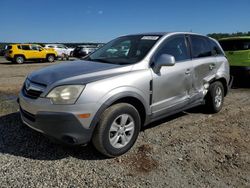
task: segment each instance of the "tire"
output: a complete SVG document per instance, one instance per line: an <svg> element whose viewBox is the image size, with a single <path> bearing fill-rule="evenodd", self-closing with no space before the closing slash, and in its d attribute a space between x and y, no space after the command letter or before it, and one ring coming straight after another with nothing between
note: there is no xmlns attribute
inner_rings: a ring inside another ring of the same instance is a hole
<svg viewBox="0 0 250 188"><path fill-rule="evenodd" d="M125 103L120 103L112 106L105 110L101 116L100 120L95 130L92 140L93 144L98 151L104 155L110 157L114 157L119 156L127 152L134 144L139 134L141 125L141 121L140 116L138 112L135 107L129 104Z"/></svg>
<svg viewBox="0 0 250 188"><path fill-rule="evenodd" d="M218 81L214 82L210 85L205 101L206 107L206 109L211 113L215 113L219 112L222 108L224 100L224 88L222 83Z"/></svg>
<svg viewBox="0 0 250 188"><path fill-rule="evenodd" d="M24 62L24 57L19 55L17 57L16 55L14 62L15 60L15 63L19 64L23 64Z"/></svg>
<svg viewBox="0 0 250 188"><path fill-rule="evenodd" d="M53 55L48 55L47 57L47 61L51 63L55 61L55 56Z"/></svg>

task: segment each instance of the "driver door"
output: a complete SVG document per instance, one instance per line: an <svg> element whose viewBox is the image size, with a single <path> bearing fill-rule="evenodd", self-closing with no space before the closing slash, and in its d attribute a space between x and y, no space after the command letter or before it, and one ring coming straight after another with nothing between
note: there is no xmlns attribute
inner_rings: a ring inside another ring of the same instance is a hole
<svg viewBox="0 0 250 188"><path fill-rule="evenodd" d="M40 59L44 58L43 55L42 48L40 46L36 45L31 45L31 47L32 59Z"/></svg>

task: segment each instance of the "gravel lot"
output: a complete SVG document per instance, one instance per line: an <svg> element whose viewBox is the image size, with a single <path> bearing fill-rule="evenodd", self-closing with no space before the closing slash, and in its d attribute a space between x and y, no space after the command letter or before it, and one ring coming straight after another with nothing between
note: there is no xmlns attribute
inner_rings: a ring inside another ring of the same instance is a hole
<svg viewBox="0 0 250 188"><path fill-rule="evenodd" d="M52 64L46 63L30 63L21 65L11 64L0 58L0 177L1 187L250 187L250 87L233 89L226 98L223 110L217 114L206 114L200 107L170 117L152 124L141 131L138 141L131 151L121 157L113 159L107 159L94 150L92 146L68 148L51 142L42 135L21 124L16 101L17 94L27 74L31 71Z"/></svg>

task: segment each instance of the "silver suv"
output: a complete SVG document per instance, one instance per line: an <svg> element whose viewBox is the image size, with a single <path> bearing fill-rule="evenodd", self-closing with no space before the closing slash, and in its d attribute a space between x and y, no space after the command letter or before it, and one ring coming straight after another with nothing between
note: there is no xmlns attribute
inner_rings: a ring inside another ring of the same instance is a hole
<svg viewBox="0 0 250 188"><path fill-rule="evenodd" d="M175 32L173 33L151 33L123 36L110 42L83 60L70 63L64 63L47 67L32 73L28 76L19 95L20 110L22 121L33 129L70 145L86 144L92 141L97 150L107 156L112 157L121 155L128 151L134 144L142 127L156 120L199 105L204 105L212 113L220 112L224 98L228 92L229 78L229 65L224 53L218 42L211 38L193 33Z"/></svg>

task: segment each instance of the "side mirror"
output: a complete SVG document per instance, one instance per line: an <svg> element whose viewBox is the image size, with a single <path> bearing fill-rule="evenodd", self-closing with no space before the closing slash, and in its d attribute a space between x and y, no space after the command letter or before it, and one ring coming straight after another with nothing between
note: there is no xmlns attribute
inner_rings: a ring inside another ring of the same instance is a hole
<svg viewBox="0 0 250 188"><path fill-rule="evenodd" d="M39 48L39 51L43 51L43 48Z"/></svg>
<svg viewBox="0 0 250 188"><path fill-rule="evenodd" d="M159 56L155 63L154 68L153 68L156 73L159 73L162 66L174 66L175 64L175 57L171 55L165 54L163 54Z"/></svg>

